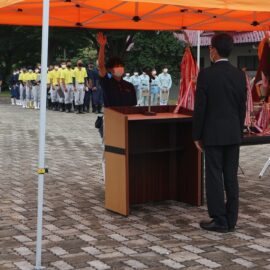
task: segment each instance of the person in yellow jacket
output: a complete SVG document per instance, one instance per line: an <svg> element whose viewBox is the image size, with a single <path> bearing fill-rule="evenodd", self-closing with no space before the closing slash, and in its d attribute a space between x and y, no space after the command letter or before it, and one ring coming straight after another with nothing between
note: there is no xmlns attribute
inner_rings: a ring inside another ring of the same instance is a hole
<svg viewBox="0 0 270 270"><path fill-rule="evenodd" d="M33 85L32 90L33 94L34 108L35 109L39 109L40 105L40 82L41 80L40 71L37 66L35 70L35 81L33 81Z"/></svg>
<svg viewBox="0 0 270 270"><path fill-rule="evenodd" d="M66 63L64 60L61 64L61 67L59 69L60 72L59 85L60 86L58 90L58 94L59 110L60 112L64 112L65 110L65 98L64 91L65 93L61 78L61 74L65 72L66 70Z"/></svg>
<svg viewBox="0 0 270 270"><path fill-rule="evenodd" d="M78 66L74 69L75 85L74 93L75 97L75 105L77 108L77 113L83 113L83 108L85 89L87 86L87 72L85 67L83 67L83 64L81 60L78 60L77 65Z"/></svg>
<svg viewBox="0 0 270 270"><path fill-rule="evenodd" d="M65 110L68 114L69 111L70 113L72 109L73 99L74 93L73 93L75 86L75 82L74 71L72 68L72 66L71 61L68 60L67 62L66 69L62 71L60 76L61 80L61 84L64 91L65 101Z"/></svg>
<svg viewBox="0 0 270 270"><path fill-rule="evenodd" d="M51 80L51 70L52 72L54 68L51 64L47 69L47 106L50 111L52 108L51 93L52 92L51 83L50 84Z"/></svg>
<svg viewBox="0 0 270 270"><path fill-rule="evenodd" d="M26 108L33 108L33 94L32 92L34 83L36 79L36 75L30 67L29 69L25 76L26 76Z"/></svg>
<svg viewBox="0 0 270 270"><path fill-rule="evenodd" d="M49 76L50 76L51 93L52 109L54 111L58 110L58 104L60 96L59 97L60 81L60 72L58 64L54 65L54 69L51 71Z"/></svg>
<svg viewBox="0 0 270 270"><path fill-rule="evenodd" d="M25 107L25 95L26 79L26 68L22 68L24 69L21 69L18 80L19 80L20 86L19 85L20 93L20 103L19 103L24 109Z"/></svg>

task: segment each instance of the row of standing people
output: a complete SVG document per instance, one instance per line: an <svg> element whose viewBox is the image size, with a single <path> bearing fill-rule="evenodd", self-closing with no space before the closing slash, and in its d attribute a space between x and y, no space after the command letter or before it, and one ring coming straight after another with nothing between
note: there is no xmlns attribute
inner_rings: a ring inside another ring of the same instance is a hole
<svg viewBox="0 0 270 270"><path fill-rule="evenodd" d="M79 60L76 67L72 68L71 61L63 62L59 65L57 64L48 68L47 80L48 100L48 105L49 109L69 112L75 110L79 113L90 111L90 102L92 105L92 111L97 113L101 112L103 104L103 92L99 82L99 77L98 72L93 63L89 63L88 68L84 67L81 60ZM152 105L167 105L172 84L172 80L167 68L164 68L162 72L158 76L155 68L150 72L144 70L140 76L136 70L132 76L127 72L124 79L134 85L136 92L138 106L147 106L149 101L150 96ZM11 98L11 103L20 105L24 108L32 108L39 109L40 103L40 67L39 65L34 69L29 69L15 70L10 80Z"/></svg>
<svg viewBox="0 0 270 270"><path fill-rule="evenodd" d="M28 69L24 68L19 71L18 69L14 70L9 82L10 86L11 94L11 101L12 105L19 105L23 107L24 108L33 108L38 109L39 107L39 96L40 88L39 90L40 74L39 67L37 66L34 70L31 68Z"/></svg>
<svg viewBox="0 0 270 270"><path fill-rule="evenodd" d="M47 86L48 108L54 110L69 112L75 110L79 113L90 111L90 103L92 103L92 112L101 113L103 101L102 90L99 84L98 76L98 72L92 63L89 63L88 68L83 67L83 62L79 60L76 67L73 69L70 61L62 62L61 65L56 64L48 68L47 79ZM39 109L40 103L40 67L38 64L34 71L31 67L27 70L25 67L20 71L16 69L10 79L11 101L12 105L20 105L24 108L30 108Z"/></svg>
<svg viewBox="0 0 270 270"><path fill-rule="evenodd" d="M165 67L158 76L156 69L152 69L151 72L147 72L147 69L143 70L141 76L136 70L131 77L130 73L126 73L123 79L133 84L135 88L136 92L137 100L137 106L145 106L149 105L149 95L151 98L151 105L167 105L169 98L170 90L172 86L172 80L171 76L168 72L168 68Z"/></svg>

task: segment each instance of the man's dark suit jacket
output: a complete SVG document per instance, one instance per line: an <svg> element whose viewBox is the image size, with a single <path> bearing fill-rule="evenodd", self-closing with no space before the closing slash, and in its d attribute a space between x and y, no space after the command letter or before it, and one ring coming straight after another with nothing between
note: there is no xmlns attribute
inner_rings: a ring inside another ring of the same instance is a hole
<svg viewBox="0 0 270 270"><path fill-rule="evenodd" d="M246 112L246 78L244 73L233 66L227 61L219 61L212 66L201 71L198 76L196 93L195 106L193 117L193 137L194 141L201 140L204 145L214 146L215 145L225 145L240 144L241 142L245 116Z"/></svg>

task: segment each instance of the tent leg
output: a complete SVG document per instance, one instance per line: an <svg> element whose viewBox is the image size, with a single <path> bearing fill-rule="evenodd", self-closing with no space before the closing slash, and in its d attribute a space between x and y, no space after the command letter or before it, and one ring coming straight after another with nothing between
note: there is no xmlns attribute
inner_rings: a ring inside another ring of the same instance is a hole
<svg viewBox="0 0 270 270"><path fill-rule="evenodd" d="M259 178L263 178L262 177L267 169L270 165L270 157L265 164L259 175Z"/></svg>
<svg viewBox="0 0 270 270"><path fill-rule="evenodd" d="M35 269L38 270L44 269L41 265L42 246L42 228L43 210L43 198L44 180L44 175L40 174L38 178L38 212L37 229L36 256L36 265Z"/></svg>
<svg viewBox="0 0 270 270"><path fill-rule="evenodd" d="M43 0L43 11L42 34L42 38L41 61L41 99L39 121L39 164L38 187L38 198L37 227L36 250L36 262L35 269L37 270L44 269L41 265L42 245L42 236L43 204L44 183L45 163L45 143L46 121L46 113L47 85L47 77L48 55L48 44L49 22L49 6L50 0Z"/></svg>

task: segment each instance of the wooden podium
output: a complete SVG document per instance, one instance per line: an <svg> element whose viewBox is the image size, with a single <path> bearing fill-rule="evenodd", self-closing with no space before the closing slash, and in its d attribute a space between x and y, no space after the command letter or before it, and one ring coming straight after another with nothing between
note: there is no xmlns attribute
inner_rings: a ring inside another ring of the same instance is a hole
<svg viewBox="0 0 270 270"><path fill-rule="evenodd" d="M105 208L121 214L127 216L129 213L131 205L144 203L153 201L176 200L198 206L202 204L202 186L201 153L198 152L192 140L192 122L191 113L187 111L182 111L178 114L173 113L175 106L157 106L151 109L158 114L154 116L146 116L141 113L146 111L147 107L124 107L106 108L104 119L105 124L104 131L105 157Z"/></svg>

